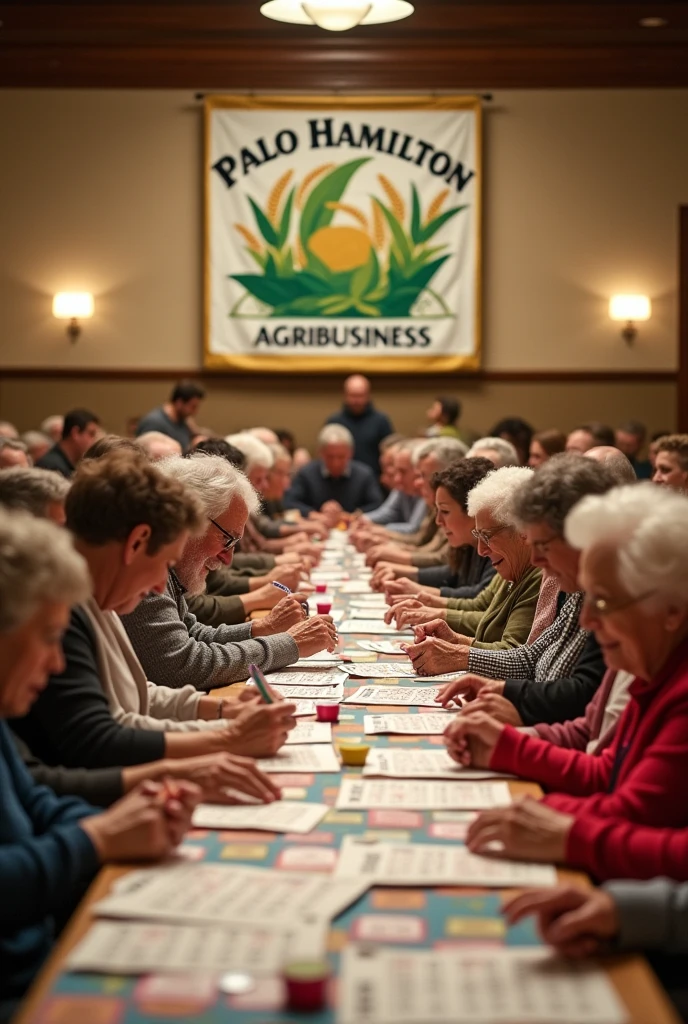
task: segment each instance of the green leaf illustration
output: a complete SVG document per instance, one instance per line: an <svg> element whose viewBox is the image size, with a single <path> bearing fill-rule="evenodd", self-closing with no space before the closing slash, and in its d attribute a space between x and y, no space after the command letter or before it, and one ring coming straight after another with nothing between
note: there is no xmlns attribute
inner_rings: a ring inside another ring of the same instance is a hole
<svg viewBox="0 0 688 1024"><path fill-rule="evenodd" d="M334 216L334 211L327 208L325 204L329 202L339 202L349 182L358 169L373 158L367 157L348 162L338 167L325 176L311 192L304 206L301 217L300 228L300 237L305 250L308 240L315 231L330 224Z"/></svg>
<svg viewBox="0 0 688 1024"><path fill-rule="evenodd" d="M421 234L422 229L421 218L421 206L418 191L414 183L412 186L412 209L411 232L411 237L414 245L418 245L422 241Z"/></svg>
<svg viewBox="0 0 688 1024"><path fill-rule="evenodd" d="M412 259L412 248L406 233L401 225L390 209L375 197L375 201L385 217L391 229L395 244L400 254L402 266Z"/></svg>
<svg viewBox="0 0 688 1024"><path fill-rule="evenodd" d="M292 188L285 204L281 219L278 235L278 239L277 243L279 248L282 248L286 242L288 237L291 223L291 216L296 188Z"/></svg>
<svg viewBox="0 0 688 1024"><path fill-rule="evenodd" d="M367 262L353 273L351 280L351 295L356 299L361 299L370 291L374 290L377 286L379 279L379 267L375 251L371 249Z"/></svg>
<svg viewBox="0 0 688 1024"><path fill-rule="evenodd" d="M255 217L258 228L264 239L269 245L278 246L278 235L270 221L257 204L250 196L248 198Z"/></svg>
<svg viewBox="0 0 688 1024"><path fill-rule="evenodd" d="M282 279L258 275L241 274L231 276L249 292L261 301L271 306L275 306L293 299L293 283Z"/></svg>
<svg viewBox="0 0 688 1024"><path fill-rule="evenodd" d="M467 208L467 205L463 205L444 212L429 222L422 230L419 239L420 242L426 242L436 234L438 230L458 213Z"/></svg>

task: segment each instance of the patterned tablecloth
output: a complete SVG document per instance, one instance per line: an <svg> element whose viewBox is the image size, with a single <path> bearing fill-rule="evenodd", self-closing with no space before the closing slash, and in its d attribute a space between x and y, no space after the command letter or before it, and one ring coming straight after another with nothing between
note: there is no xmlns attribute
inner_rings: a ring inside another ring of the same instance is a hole
<svg viewBox="0 0 688 1024"><path fill-rule="evenodd" d="M283 994L280 979L262 979L248 995L228 996L218 993L214 977L179 978L154 976L135 978L62 973L38 1013L30 1019L37 1024L161 1024L186 1018L201 1024L276 1024L280 1021L309 1021L313 1024L330 1024L335 1017L333 1008L318 1014L292 1014L282 1010ZM467 817L461 812L426 812L402 810L338 811L333 808L342 776L334 774L276 775L281 785L291 787L289 797L329 804L332 808L314 831L304 836L242 831L220 832L197 830L188 833L181 852L194 860L217 861L301 871L328 872L333 868L337 850L344 835L357 834L392 840L453 844L463 842ZM500 913L500 895L466 888L404 889L378 888L372 890L333 922L329 940L329 955L333 969L329 1006L335 1007L338 953L349 940L368 940L424 948L466 943L494 946L535 945L540 943L530 921L507 929ZM433 709L376 706L369 709L342 704L339 724L333 728L333 740L358 740L379 746L412 746L431 749L443 746L442 737L364 735L363 718L365 713L404 713L429 712ZM355 650L357 639L384 639L348 634L340 639L341 650ZM345 688L345 694L353 693L360 685L377 681L360 678ZM351 599L340 597L333 606L346 612ZM382 685L419 685L402 680L377 680ZM360 774L360 769L343 767L343 772Z"/></svg>

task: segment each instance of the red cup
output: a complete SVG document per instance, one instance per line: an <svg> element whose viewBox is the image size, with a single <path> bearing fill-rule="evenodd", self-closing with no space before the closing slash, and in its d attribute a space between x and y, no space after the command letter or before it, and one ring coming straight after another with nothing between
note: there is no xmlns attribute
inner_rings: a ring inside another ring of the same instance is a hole
<svg viewBox="0 0 688 1024"><path fill-rule="evenodd" d="M317 609L317 613L320 615L327 615L330 613L332 606L332 600L326 600L324 601L318 601L316 605Z"/></svg>
<svg viewBox="0 0 688 1024"><path fill-rule="evenodd" d="M325 583L317 583L315 586L316 593L326 593L327 589L327 584Z"/></svg>
<svg viewBox="0 0 688 1024"><path fill-rule="evenodd" d="M339 703L316 703L315 707L317 720L323 722L332 722L337 723L339 720Z"/></svg>

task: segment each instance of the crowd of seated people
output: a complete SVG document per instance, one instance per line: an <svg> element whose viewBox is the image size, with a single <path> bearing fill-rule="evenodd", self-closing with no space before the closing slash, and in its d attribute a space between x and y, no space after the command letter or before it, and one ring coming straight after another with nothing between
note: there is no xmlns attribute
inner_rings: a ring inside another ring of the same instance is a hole
<svg viewBox="0 0 688 1024"><path fill-rule="evenodd" d="M457 762L540 782L546 795L480 814L469 828L467 842L473 852L560 863L587 871L602 887L522 893L505 908L510 921L537 914L546 939L570 957L632 947L657 951L655 965L671 990L678 984L671 957L688 949L688 813L682 791L688 752L688 436L664 432L648 439L643 425L629 420L615 430L590 421L569 432L535 430L517 416L503 419L481 438L458 429L459 401L438 397L417 437L394 435L391 420L372 405L369 383L359 376L347 380L343 410L321 429L316 458L295 460L299 448L291 431L254 426L222 437L194 422L205 392L193 382L181 382L165 404L138 420L134 438L105 433L97 414L77 408L20 436L11 423L0 423L0 808L0 1021L9 1018L102 863L163 858L182 840L197 802L229 800L228 789L265 802L279 799L279 788L255 764L279 750L295 725L294 705L278 697L268 706L249 688L228 699L213 691L247 678L249 663L271 672L338 646L332 618L303 610L325 535L341 525L373 570L372 587L385 595L388 621L415 631L405 650L418 676L457 672L438 694L438 705L463 708L444 734L447 751Z"/></svg>

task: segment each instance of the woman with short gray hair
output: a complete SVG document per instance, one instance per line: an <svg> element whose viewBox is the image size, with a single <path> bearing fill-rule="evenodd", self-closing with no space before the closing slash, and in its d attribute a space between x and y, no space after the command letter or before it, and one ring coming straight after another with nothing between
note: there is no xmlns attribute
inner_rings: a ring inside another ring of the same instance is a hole
<svg viewBox="0 0 688 1024"><path fill-rule="evenodd" d="M14 467L0 471L0 505L6 509L26 511L39 518L50 518L59 525L63 525L65 520L64 502L70 486L69 481L54 471L32 468Z"/></svg>
<svg viewBox="0 0 688 1024"><path fill-rule="evenodd" d="M121 801L117 808L99 815L83 800L56 796L49 788L34 784L21 762L4 719L24 717L46 685L49 673L61 673L65 664L60 643L72 603L86 600L90 591L88 568L83 558L75 550L68 534L50 522L37 520L24 513L4 513L0 511L0 820L3 826L0 835L0 1019L8 1020L49 952L55 936L55 919L65 919L72 913L103 862L110 860L154 860L169 854L189 827L191 814L200 794L194 787L181 782L173 800L160 785L149 781Z"/></svg>
<svg viewBox="0 0 688 1024"><path fill-rule="evenodd" d="M512 513L530 545L532 562L543 570L545 578L555 580L561 592L556 601L552 622L534 642L506 651L471 650L468 659L468 674L443 688L437 699L446 707L458 694L474 701L473 709L487 711L499 720L516 725L532 725L539 729L539 723L563 723L583 715L599 687L604 674L604 664L599 647L593 635L581 626L580 619L583 601L578 582L580 552L565 541L564 524L571 510L586 496L605 494L614 487L614 478L603 465L575 454L561 454L553 457L523 483L513 496ZM551 729L546 732L547 738L564 746L574 745L573 734L564 727L556 733ZM605 745L611 741L615 721L608 718L604 725ZM619 694L615 703L617 718L624 706Z"/></svg>

